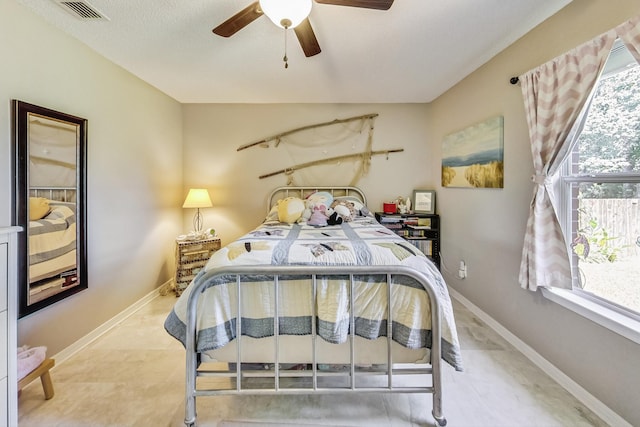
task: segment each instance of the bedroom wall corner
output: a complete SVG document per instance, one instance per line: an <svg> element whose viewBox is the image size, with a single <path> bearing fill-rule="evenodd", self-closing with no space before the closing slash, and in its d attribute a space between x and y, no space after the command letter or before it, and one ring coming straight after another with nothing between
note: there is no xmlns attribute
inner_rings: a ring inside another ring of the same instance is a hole
<svg viewBox="0 0 640 427"><path fill-rule="evenodd" d="M92 51L85 45L52 26L17 2L2 0L0 4L0 39L12 41L0 44L0 55L3 59L0 83L0 207L0 224L9 224L11 216L11 155L10 99L17 99L76 115L88 119L88 289L19 320L19 345L46 345L50 354L55 354L78 340L171 278L174 263L173 240L180 230L182 175L182 125L181 104Z"/></svg>
<svg viewBox="0 0 640 427"><path fill-rule="evenodd" d="M632 425L640 425L640 409L636 403L640 373L636 366L640 353L640 346L569 311L535 293L520 288L518 278L525 228L533 190L531 179L533 171L528 132L520 87L509 84L509 77L520 75L640 13L636 0L620 0L610 2L599 0L573 1L432 103L430 113L430 135L431 151L441 150L442 140L447 135L495 115L504 115L504 189L438 188L438 202L442 220L442 241L445 278L451 287L498 322L613 411ZM456 266L460 259L465 259L469 276L463 280L457 278Z"/></svg>

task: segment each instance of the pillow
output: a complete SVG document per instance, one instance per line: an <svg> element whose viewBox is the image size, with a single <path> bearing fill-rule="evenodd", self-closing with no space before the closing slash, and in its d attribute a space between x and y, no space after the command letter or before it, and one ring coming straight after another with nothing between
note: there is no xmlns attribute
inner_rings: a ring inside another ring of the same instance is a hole
<svg viewBox="0 0 640 427"><path fill-rule="evenodd" d="M277 202L271 209L269 213L267 215L265 219L265 221L277 221L279 220L278 215L278 207Z"/></svg>
<svg viewBox="0 0 640 427"><path fill-rule="evenodd" d="M49 200L45 198L39 197L30 197L29 202L29 220L34 221L39 220L45 217L50 211Z"/></svg>

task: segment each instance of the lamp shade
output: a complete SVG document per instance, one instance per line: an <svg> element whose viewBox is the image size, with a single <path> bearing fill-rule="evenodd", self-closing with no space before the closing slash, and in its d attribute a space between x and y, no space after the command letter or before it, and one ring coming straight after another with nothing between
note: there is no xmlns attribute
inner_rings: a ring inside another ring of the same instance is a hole
<svg viewBox="0 0 640 427"><path fill-rule="evenodd" d="M273 23L282 28L293 28L300 24L310 13L312 5L312 0L259 0L260 6L262 10L269 18Z"/></svg>
<svg viewBox="0 0 640 427"><path fill-rule="evenodd" d="M199 208L212 207L212 203L208 191L205 189L190 189L186 199L183 205L183 208Z"/></svg>

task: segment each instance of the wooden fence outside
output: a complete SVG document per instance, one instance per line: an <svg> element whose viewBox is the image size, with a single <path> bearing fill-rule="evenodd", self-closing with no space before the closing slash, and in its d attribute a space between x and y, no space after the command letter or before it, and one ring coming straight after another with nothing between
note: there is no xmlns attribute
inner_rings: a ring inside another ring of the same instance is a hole
<svg viewBox="0 0 640 427"><path fill-rule="evenodd" d="M621 257L635 256L640 254L640 199L580 199L580 206L585 209L589 216L595 219L600 227L607 231L608 236L617 238L611 242L613 246L622 248L620 253Z"/></svg>

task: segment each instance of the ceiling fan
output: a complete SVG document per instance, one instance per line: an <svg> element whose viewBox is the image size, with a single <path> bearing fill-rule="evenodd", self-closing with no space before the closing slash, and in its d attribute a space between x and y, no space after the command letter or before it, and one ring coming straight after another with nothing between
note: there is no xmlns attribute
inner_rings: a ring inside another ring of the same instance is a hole
<svg viewBox="0 0 640 427"><path fill-rule="evenodd" d="M293 28L306 57L317 55L321 50L308 17L311 10L312 0L269 1L265 0L260 0L254 2L212 30L215 34L228 38L258 18L265 14L278 26L285 29ZM314 0L318 3L334 5L383 10L389 10L394 0ZM285 10L277 10L279 6ZM270 3L280 3L274 6Z"/></svg>

